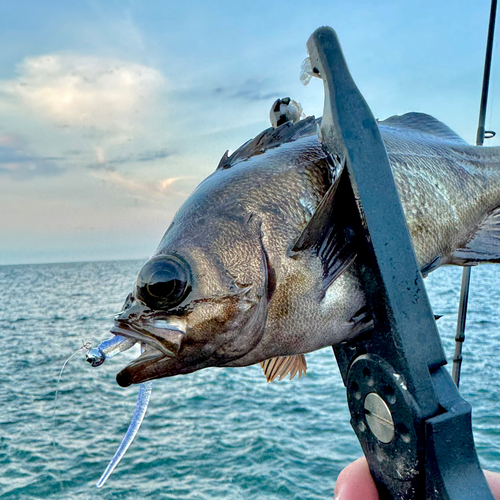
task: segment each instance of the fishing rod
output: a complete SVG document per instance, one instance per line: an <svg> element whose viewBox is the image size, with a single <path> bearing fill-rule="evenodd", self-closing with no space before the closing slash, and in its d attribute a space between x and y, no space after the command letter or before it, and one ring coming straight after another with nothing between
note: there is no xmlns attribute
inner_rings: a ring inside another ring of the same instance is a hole
<svg viewBox="0 0 500 500"><path fill-rule="evenodd" d="M476 140L476 146L482 146L485 138L491 138L495 136L495 132L491 131L485 131L485 124L490 75L493 47L494 31L495 27L497 4L497 0L492 0L491 5L488 32L483 79L478 126ZM471 272L471 266L465 266L463 269L456 335L455 340L456 343L452 371L452 377L458 389L459 386L461 366L462 364L462 349L465 338L465 328L469 293Z"/></svg>

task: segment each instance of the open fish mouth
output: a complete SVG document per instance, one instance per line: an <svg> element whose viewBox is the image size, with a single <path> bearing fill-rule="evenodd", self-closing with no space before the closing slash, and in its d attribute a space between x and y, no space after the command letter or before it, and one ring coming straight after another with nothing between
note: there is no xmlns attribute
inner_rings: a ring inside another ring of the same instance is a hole
<svg viewBox="0 0 500 500"><path fill-rule="evenodd" d="M98 366L115 355L129 349L138 343L141 347L141 354L117 375L117 380L120 386L128 386L132 382L127 382L133 373L134 383L139 383L150 377L145 374L147 367L166 358L174 358L178 356L185 333L185 323L182 318L174 317L149 317L145 313L139 314L135 310L132 315L127 309L116 317L114 324L110 330L114 337L101 343L97 348L91 350L87 356L87 361L94 366Z"/></svg>
<svg viewBox="0 0 500 500"><path fill-rule="evenodd" d="M142 353L117 375L117 380L120 385L130 385L125 382L123 375L127 373L129 378L131 372L133 372L135 381L140 382L141 374L148 366L165 358L174 358L178 355L185 333L179 325L175 325L167 319L155 319L142 323L140 327L132 323L116 320L110 332L130 342L130 339L141 344L142 349Z"/></svg>

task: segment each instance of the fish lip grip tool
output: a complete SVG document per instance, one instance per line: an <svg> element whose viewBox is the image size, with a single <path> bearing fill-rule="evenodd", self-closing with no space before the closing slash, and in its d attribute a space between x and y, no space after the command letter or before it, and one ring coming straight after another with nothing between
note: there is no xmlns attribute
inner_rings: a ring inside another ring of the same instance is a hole
<svg viewBox="0 0 500 500"><path fill-rule="evenodd" d="M415 255L385 148L372 113L349 73L337 36L331 28L324 27L314 31L307 44L312 72L323 79L325 95L324 113L319 136L323 146L329 156L344 164L337 191L345 200L345 210L332 216L344 218L346 238L356 238L356 262L365 291L373 327L353 340L335 346L334 350L347 392L352 426L362 446L381 498L390 499L493 499L477 458L471 427L471 407L461 396L444 366L446 362L435 321Z"/></svg>

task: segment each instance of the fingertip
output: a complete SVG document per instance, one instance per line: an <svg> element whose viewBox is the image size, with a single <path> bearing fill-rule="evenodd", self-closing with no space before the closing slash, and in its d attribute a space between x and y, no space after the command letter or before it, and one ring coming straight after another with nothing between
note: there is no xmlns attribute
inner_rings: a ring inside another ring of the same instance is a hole
<svg viewBox="0 0 500 500"><path fill-rule="evenodd" d="M492 493L495 499L500 500L500 474L495 472L487 471L489 470L484 470L484 473Z"/></svg>
<svg viewBox="0 0 500 500"><path fill-rule="evenodd" d="M378 500L379 498L375 484L371 475L365 458L363 457L350 464L342 470L338 477L335 488L334 500Z"/></svg>
<svg viewBox="0 0 500 500"><path fill-rule="evenodd" d="M375 484L371 475L369 469L366 459L363 457L350 464L342 470L338 477L335 488L334 500L379 500L379 498ZM496 500L500 500L500 474L498 473L485 470L484 473L494 497Z"/></svg>

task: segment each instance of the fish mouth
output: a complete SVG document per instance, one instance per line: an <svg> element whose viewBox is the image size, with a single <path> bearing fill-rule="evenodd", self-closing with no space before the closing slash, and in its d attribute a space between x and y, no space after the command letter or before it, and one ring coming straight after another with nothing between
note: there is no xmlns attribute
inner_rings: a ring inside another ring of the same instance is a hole
<svg viewBox="0 0 500 500"><path fill-rule="evenodd" d="M127 387L132 384L144 382L153 378L157 378L157 376L151 376L151 366L163 360L168 358L172 359L178 356L185 333L181 327L168 319L161 319L153 320L139 326L128 322L117 319L110 332L117 336L132 339L141 345L143 352L134 360L118 373L117 378L117 383L123 387Z"/></svg>

